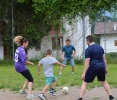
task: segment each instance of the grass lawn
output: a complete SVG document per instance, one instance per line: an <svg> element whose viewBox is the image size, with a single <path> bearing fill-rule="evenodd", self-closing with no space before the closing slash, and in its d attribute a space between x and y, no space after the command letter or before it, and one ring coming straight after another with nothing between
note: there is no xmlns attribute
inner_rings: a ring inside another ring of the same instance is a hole
<svg viewBox="0 0 117 100"><path fill-rule="evenodd" d="M24 82L25 78L24 78L14 70L14 66L12 65L4 65L0 66L0 89L9 89L13 91L19 91L19 89L21 89ZM80 87L82 82L81 77L82 72L83 68L83 65L76 65L75 70L75 74L73 77L71 74L71 68L72 67L68 66L65 68L61 77L58 76L60 68L59 66L54 66L54 74L58 79L57 85L58 87L65 86L72 86L76 85ZM45 84L45 78L43 74L43 69L41 74L40 76L37 76L37 66L35 65L35 66L31 67L33 66L28 66L28 67L32 74L34 79L34 83L33 88L34 89L42 88ZM107 82L111 85L109 86L113 87L117 88L117 65L115 64L109 64L108 67ZM97 79L95 79L95 82L94 80L93 84L89 84L88 87L90 89L97 86L98 87L102 85L97 81ZM44 68L40 68L42 69Z"/></svg>

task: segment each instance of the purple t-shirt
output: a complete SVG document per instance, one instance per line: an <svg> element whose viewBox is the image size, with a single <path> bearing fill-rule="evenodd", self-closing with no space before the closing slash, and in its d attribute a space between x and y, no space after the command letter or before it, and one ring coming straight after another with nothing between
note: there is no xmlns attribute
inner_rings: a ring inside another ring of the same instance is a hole
<svg viewBox="0 0 117 100"><path fill-rule="evenodd" d="M15 53L14 62L15 67L16 71L20 73L21 72L28 70L25 64L27 60L26 55L25 49L21 46L17 48Z"/></svg>

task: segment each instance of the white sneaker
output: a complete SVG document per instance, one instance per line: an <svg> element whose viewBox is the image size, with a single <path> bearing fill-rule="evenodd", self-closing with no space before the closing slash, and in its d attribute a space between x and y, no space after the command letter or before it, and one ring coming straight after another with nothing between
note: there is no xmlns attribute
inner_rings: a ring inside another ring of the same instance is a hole
<svg viewBox="0 0 117 100"><path fill-rule="evenodd" d="M56 96L56 94L55 90L50 90L50 93L48 94L55 96Z"/></svg>
<svg viewBox="0 0 117 100"><path fill-rule="evenodd" d="M31 95L26 97L26 99L30 100L31 99L35 99L37 97L33 95L33 94Z"/></svg>
<svg viewBox="0 0 117 100"><path fill-rule="evenodd" d="M27 95L28 94L24 91L26 90L20 90L20 93L23 94Z"/></svg>
<svg viewBox="0 0 117 100"><path fill-rule="evenodd" d="M40 95L39 93L39 98L41 98L41 100L46 100L46 99L45 95L41 93Z"/></svg>

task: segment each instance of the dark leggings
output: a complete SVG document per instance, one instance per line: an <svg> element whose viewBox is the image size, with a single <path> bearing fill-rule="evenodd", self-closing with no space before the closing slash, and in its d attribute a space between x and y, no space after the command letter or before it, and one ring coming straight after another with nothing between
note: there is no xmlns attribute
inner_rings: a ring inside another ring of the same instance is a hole
<svg viewBox="0 0 117 100"><path fill-rule="evenodd" d="M33 78L29 70L27 70L20 73L28 80L28 81L33 83Z"/></svg>

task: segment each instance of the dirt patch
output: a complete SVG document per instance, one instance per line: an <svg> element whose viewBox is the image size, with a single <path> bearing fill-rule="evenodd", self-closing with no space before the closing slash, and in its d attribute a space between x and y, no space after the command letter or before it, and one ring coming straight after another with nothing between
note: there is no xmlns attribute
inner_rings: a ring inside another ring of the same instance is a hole
<svg viewBox="0 0 117 100"><path fill-rule="evenodd" d="M78 87L74 86L75 87L71 87L69 90L69 93L66 95L65 96L62 92L62 89L58 90L57 92L57 96L53 96L49 95L49 91L47 91L45 95L46 95L47 99L48 100L77 100L79 96L80 89ZM108 96L104 89L102 88L104 87L99 87L89 90L87 90L83 100L109 100L108 97ZM22 95L18 93L9 91L10 90L2 91L4 90L0 90L0 100L26 100L26 95ZM115 100L117 100L117 89L112 89L112 92L115 98ZM38 90L34 90L33 93L34 95L38 96L39 92L40 93L42 92ZM38 98L36 99L34 100L41 100Z"/></svg>

